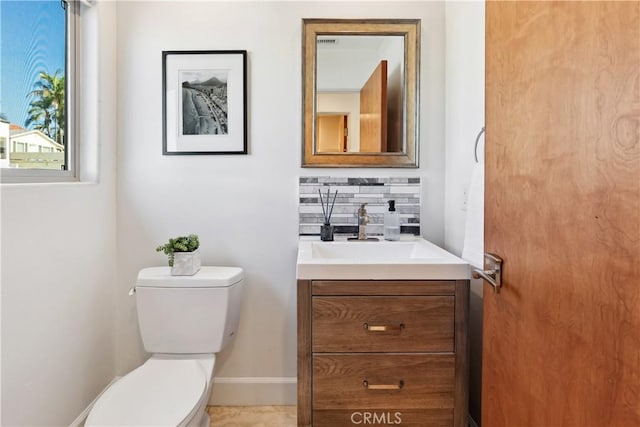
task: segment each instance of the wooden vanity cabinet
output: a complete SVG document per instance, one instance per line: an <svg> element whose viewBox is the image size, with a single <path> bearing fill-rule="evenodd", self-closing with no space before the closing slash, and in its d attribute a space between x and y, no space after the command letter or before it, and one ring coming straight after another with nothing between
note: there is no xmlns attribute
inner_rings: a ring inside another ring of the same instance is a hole
<svg viewBox="0 0 640 427"><path fill-rule="evenodd" d="M462 427L467 425L468 391L468 324L469 280L440 281L298 280L298 426L331 427L361 425L394 425L432 427Z"/></svg>

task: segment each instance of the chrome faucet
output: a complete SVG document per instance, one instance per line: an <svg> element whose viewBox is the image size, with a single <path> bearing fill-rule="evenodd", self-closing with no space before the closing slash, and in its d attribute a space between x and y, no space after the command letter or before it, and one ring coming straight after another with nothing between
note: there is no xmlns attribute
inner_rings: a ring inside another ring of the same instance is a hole
<svg viewBox="0 0 640 427"><path fill-rule="evenodd" d="M366 225L370 222L370 218L367 212L365 207L367 203L363 203L358 210L357 214L358 216L358 240L367 240L366 231Z"/></svg>

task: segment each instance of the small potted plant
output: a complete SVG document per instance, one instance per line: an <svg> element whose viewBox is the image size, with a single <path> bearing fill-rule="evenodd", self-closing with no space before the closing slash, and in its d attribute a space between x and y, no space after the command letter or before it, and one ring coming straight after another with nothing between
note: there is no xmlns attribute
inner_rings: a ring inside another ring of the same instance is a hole
<svg viewBox="0 0 640 427"><path fill-rule="evenodd" d="M156 248L156 252L164 252L168 257L168 264L171 268L171 275L193 275L198 272L201 266L201 261L199 249L199 240L198 236L194 234L170 238L168 242Z"/></svg>

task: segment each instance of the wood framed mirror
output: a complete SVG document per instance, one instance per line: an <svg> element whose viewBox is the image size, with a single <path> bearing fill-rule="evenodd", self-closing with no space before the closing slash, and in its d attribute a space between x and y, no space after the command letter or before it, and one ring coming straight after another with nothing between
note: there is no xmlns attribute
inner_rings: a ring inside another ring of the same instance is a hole
<svg viewBox="0 0 640 427"><path fill-rule="evenodd" d="M418 167L420 19L303 19L302 61L303 65L303 132L302 167Z"/></svg>

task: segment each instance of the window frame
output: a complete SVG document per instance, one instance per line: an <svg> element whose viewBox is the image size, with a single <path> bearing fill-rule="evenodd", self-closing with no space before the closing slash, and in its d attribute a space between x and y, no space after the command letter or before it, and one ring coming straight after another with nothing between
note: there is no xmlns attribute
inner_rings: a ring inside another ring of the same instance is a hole
<svg viewBox="0 0 640 427"><path fill-rule="evenodd" d="M65 71L65 160L66 170L2 168L0 172L1 183L40 183L71 182L78 181L80 175L78 157L78 150L79 121L78 113L80 72L79 74L80 54L80 0L60 0L66 4L65 35L66 40ZM8 151L7 156L11 155Z"/></svg>

